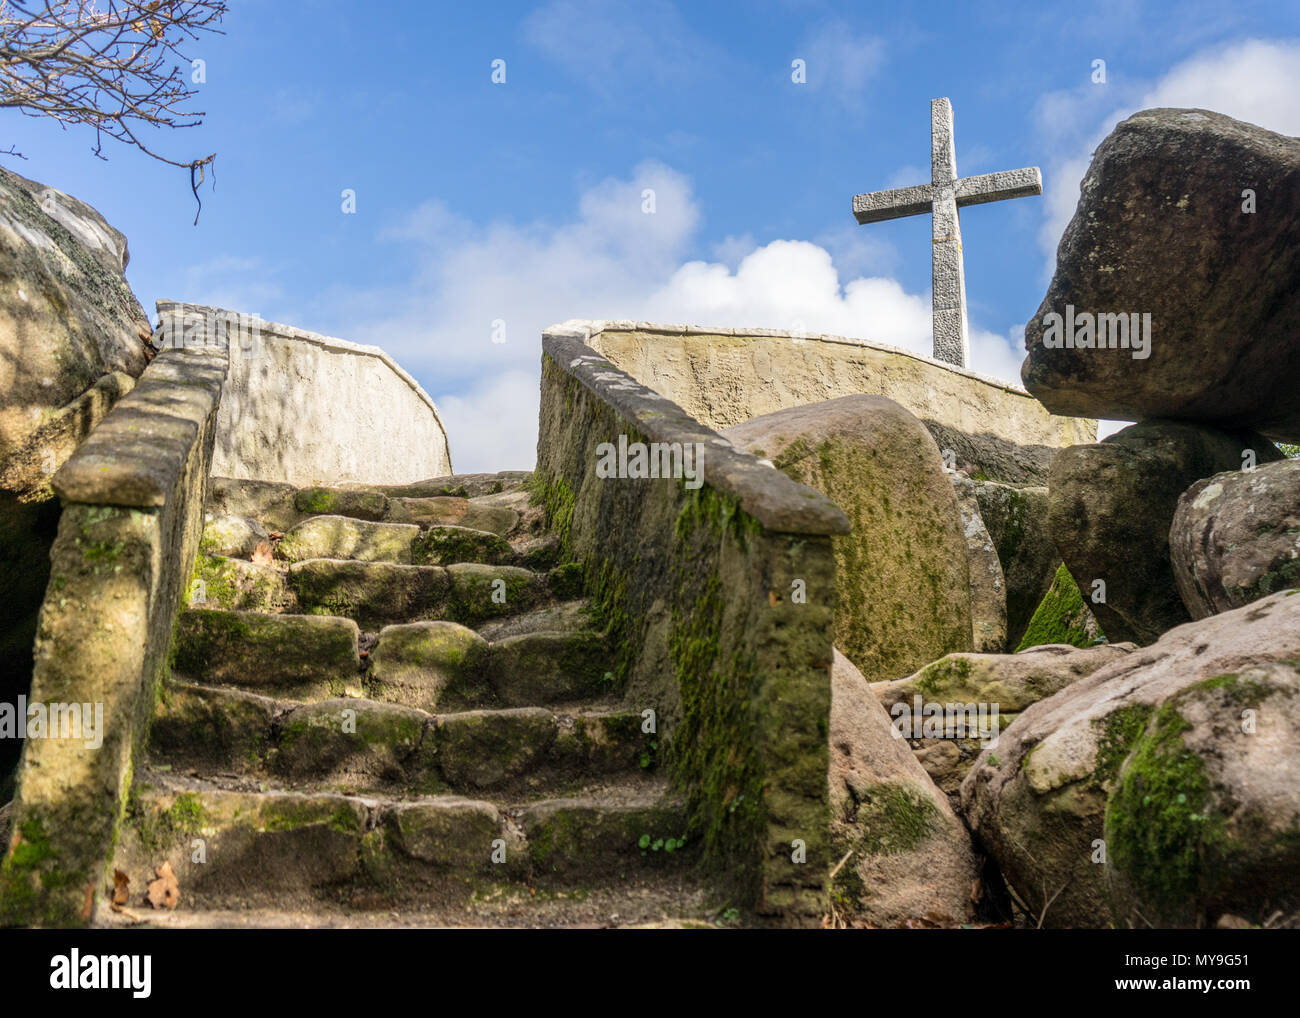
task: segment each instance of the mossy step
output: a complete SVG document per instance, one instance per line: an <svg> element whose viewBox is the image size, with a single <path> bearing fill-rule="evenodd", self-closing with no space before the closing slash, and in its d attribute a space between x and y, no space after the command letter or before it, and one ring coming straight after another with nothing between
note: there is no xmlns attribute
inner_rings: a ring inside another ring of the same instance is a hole
<svg viewBox="0 0 1300 1018"><path fill-rule="evenodd" d="M543 706L607 696L617 691L610 667L611 654L604 635L590 631L529 633L508 637L491 644L469 628L444 620L386 627L380 632L367 679L369 693L377 699L433 711L498 706Z"/></svg>
<svg viewBox="0 0 1300 1018"><path fill-rule="evenodd" d="M354 621L342 618L189 608L180 615L175 638L173 672L207 684L238 686L301 699L313 699L341 695L359 686L359 629Z"/></svg>
<svg viewBox="0 0 1300 1018"><path fill-rule="evenodd" d="M371 562L413 563L412 546L421 529L412 524L374 522L337 515L312 516L293 527L275 546L276 558L291 562L317 558L348 559Z"/></svg>
<svg viewBox="0 0 1300 1018"><path fill-rule="evenodd" d="M413 561L420 564L449 565L460 563L480 563L492 565L508 565L514 558L514 550L504 538L495 533L459 526L434 526L420 532L413 542L411 552Z"/></svg>
<svg viewBox="0 0 1300 1018"><path fill-rule="evenodd" d="M142 904L144 890L164 861L170 864L179 885L179 909L245 909L314 899L339 903L382 896L390 900L433 902L445 894L467 897L484 881L588 886L627 878L643 868L687 863L693 846L676 841L684 831L684 810L657 785L617 802L575 797L504 809L485 801L454 796L436 796L407 801L324 793L242 791L146 772L133 789L113 865L128 878L128 908Z"/></svg>
<svg viewBox="0 0 1300 1018"><path fill-rule="evenodd" d="M470 498L525 489L533 477L532 471L503 471L496 473L481 473L450 475L404 484L342 484L342 488L366 488L378 491L391 498L459 497Z"/></svg>
<svg viewBox="0 0 1300 1018"><path fill-rule="evenodd" d="M282 569L270 564L255 563L244 559L199 552L190 589L190 606L196 608L296 613L297 602Z"/></svg>
<svg viewBox="0 0 1300 1018"><path fill-rule="evenodd" d="M150 733L150 759L175 771L274 779L296 787L362 792L389 790L413 794L508 792L516 798L535 798L601 776L649 774L655 762L656 736L643 733L640 714L615 710L562 714L535 707L476 711L440 715L362 698L340 698L306 704L273 699L245 692L172 681L165 685Z"/></svg>
<svg viewBox="0 0 1300 1018"><path fill-rule="evenodd" d="M460 563L446 567L334 559L309 559L289 565L286 591L291 591L298 609L307 614L329 614L353 619L368 630L395 623L444 619L476 626L494 619L506 619L573 597L581 579L573 566L561 566L544 573L513 566ZM225 572L213 572L219 580L216 590L226 590ZM273 604L271 593L259 603Z"/></svg>

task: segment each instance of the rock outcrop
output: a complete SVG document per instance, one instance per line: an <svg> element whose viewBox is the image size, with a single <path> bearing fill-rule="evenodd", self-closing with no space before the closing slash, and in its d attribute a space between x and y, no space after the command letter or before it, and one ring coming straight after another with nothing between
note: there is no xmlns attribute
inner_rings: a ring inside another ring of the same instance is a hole
<svg viewBox="0 0 1300 1018"><path fill-rule="evenodd" d="M1080 589L1090 594L1090 607L1109 639L1149 643L1167 630L1190 619L1177 590L1170 561L1169 530L1180 495L1196 480L1243 466L1249 455L1261 463L1281 457L1273 444L1260 437L1179 422L1151 421L1131 426L1094 445L1075 446L1061 452L1052 462L1049 481L1050 527L1053 540ZM1104 600L1094 600L1091 595L1096 580L1105 582Z"/></svg>
<svg viewBox="0 0 1300 1018"><path fill-rule="evenodd" d="M861 394L775 412L732 427L721 434L737 446L769 461L789 476L827 495L851 518L852 533L833 537L838 600L834 642L872 680L898 677L949 652L970 649L972 640L968 554L961 516L937 446L922 424L893 400Z"/></svg>
<svg viewBox="0 0 1300 1018"><path fill-rule="evenodd" d="M1205 110L1150 109L1124 120L1101 144L1082 183L1078 207L1060 242L1055 274L1042 305L1026 327L1027 358L1022 367L1023 383L1054 414L1136 420L1160 417L1196 421L1227 429L1249 428L1281 441L1300 441L1300 216L1300 141ZM1100 318L1084 337L1081 316L1117 315L1129 327L1128 348L1110 348L1100 335ZM1053 314L1067 318L1070 309L1085 345L1049 347ZM1150 338L1145 350L1133 348L1134 317L1149 316Z"/></svg>
<svg viewBox="0 0 1300 1018"><path fill-rule="evenodd" d="M1184 604L1195 619L1236 608L1282 589L1300 586L1300 458L1267 464L1253 471L1230 471L1196 482L1180 497L1170 530L1170 546L1174 576Z"/></svg>
<svg viewBox="0 0 1300 1018"><path fill-rule="evenodd" d="M1275 911L1300 908L1300 743L1300 594L1282 592L1236 610L1175 628L1150 647L1136 649L1025 710L975 765L961 786L961 809L979 843L994 856L1005 878L1033 915L1047 926L1210 926L1225 912L1259 924Z"/></svg>
<svg viewBox="0 0 1300 1018"><path fill-rule="evenodd" d="M908 748L907 742L895 736L890 720L860 672L836 650L832 672L832 702L830 722L830 791L832 847L837 860L845 859L832 883L832 904L850 920L872 926L893 927L915 919L938 925L954 925L972 917L980 868L965 827Z"/></svg>

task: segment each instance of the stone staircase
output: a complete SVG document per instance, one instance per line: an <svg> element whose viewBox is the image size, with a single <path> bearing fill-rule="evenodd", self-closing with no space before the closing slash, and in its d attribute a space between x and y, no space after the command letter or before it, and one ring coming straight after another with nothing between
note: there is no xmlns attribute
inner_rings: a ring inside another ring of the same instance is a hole
<svg viewBox="0 0 1300 1018"><path fill-rule="evenodd" d="M213 478L190 607L178 621L172 666L150 732L146 765L137 767L114 865L129 879L132 903L166 860L176 875L181 902L175 911L104 910L104 920L206 925L617 925L706 919L719 909L694 874L684 811L656 767L657 738L637 705L626 704L613 674L611 650L581 596L581 577L546 530L528 492L529 473L454 476L414 485L299 489L283 484Z"/></svg>

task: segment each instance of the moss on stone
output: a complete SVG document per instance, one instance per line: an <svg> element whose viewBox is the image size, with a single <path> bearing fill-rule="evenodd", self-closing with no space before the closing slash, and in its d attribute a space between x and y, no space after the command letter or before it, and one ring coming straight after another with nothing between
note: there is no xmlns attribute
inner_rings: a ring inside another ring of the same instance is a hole
<svg viewBox="0 0 1300 1018"><path fill-rule="evenodd" d="M1144 893L1173 915L1185 912L1195 900L1202 873L1220 862L1225 841L1223 818L1206 809L1211 787L1202 760L1184 744L1183 734L1192 728L1173 702L1160 706L1129 756L1118 787L1109 798L1105 814L1105 838L1113 866L1142 886Z"/></svg>
<svg viewBox="0 0 1300 1018"><path fill-rule="evenodd" d="M913 850L934 831L940 816L938 806L917 789L906 784L893 782L874 785L861 791L855 819L858 851L866 855L891 855Z"/></svg>
<svg viewBox="0 0 1300 1018"><path fill-rule="evenodd" d="M1051 644L1067 644L1079 647L1086 647L1105 640L1099 629L1095 638L1089 633L1090 613L1084 602L1079 587L1065 566L1061 564L1050 588L1035 612L1018 647L1017 652L1036 646Z"/></svg>
<svg viewBox="0 0 1300 1018"><path fill-rule="evenodd" d="M1133 745L1145 728L1152 713L1152 707L1144 704L1130 704L1092 722L1100 731L1097 740L1097 761L1094 773L1097 783L1108 788L1116 777L1123 762L1131 750Z"/></svg>

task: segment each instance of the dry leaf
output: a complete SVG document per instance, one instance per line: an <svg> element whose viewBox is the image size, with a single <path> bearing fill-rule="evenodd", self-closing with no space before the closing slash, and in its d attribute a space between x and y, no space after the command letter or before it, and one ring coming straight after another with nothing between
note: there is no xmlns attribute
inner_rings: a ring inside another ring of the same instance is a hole
<svg viewBox="0 0 1300 1018"><path fill-rule="evenodd" d="M112 902L113 906L119 906L127 904L129 900L129 878L121 869L114 869L113 877L114 883L114 888Z"/></svg>
<svg viewBox="0 0 1300 1018"><path fill-rule="evenodd" d="M270 544L266 542L262 542L257 545L252 554L251 560L253 564L261 566L270 565L272 561L272 552Z"/></svg>
<svg viewBox="0 0 1300 1018"><path fill-rule="evenodd" d="M177 879L169 861L165 861L156 869L157 879L149 884L147 896L150 904L156 909L161 908L175 909L179 902L179 888Z"/></svg>

